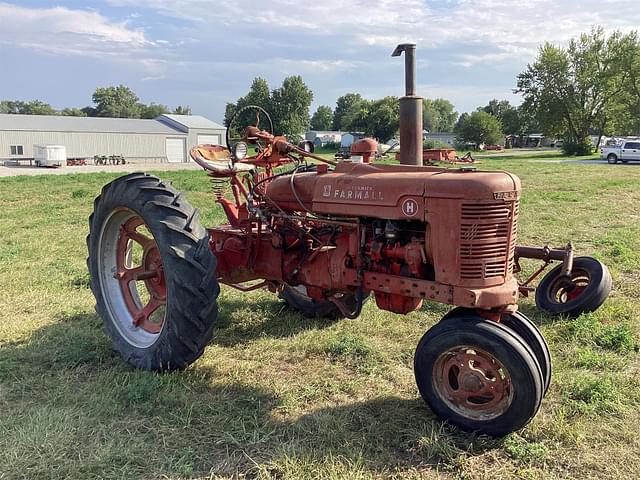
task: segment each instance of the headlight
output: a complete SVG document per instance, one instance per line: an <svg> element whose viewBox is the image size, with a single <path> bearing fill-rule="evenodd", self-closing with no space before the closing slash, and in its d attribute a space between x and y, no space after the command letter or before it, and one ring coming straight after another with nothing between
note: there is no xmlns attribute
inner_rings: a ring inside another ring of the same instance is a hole
<svg viewBox="0 0 640 480"><path fill-rule="evenodd" d="M308 140L303 140L305 141L301 141L298 145L298 147L308 153L313 153L314 151L314 143Z"/></svg>
<svg viewBox="0 0 640 480"><path fill-rule="evenodd" d="M246 142L238 142L233 146L232 151L233 157L237 160L241 160L247 157L248 149Z"/></svg>

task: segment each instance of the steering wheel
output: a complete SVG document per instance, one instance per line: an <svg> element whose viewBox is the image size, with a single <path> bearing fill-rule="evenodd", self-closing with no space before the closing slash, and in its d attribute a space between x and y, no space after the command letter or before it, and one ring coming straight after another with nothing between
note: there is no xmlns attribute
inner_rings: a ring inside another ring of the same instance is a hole
<svg viewBox="0 0 640 480"><path fill-rule="evenodd" d="M252 125L262 130L260 126L261 115L265 118L268 124L268 131L272 136L274 131L272 119L265 109L256 105L247 105L237 110L231 118L227 126L226 133L226 140L227 148L232 152L232 140L240 141L249 140L244 137L231 137L231 133L233 129L234 122L237 120L241 121L244 120L246 124L240 132L242 136L244 134L246 126ZM247 113L251 111L255 111L255 122L251 125L250 121L250 117ZM258 143L258 139L256 138L248 143L256 143L262 150L262 146Z"/></svg>

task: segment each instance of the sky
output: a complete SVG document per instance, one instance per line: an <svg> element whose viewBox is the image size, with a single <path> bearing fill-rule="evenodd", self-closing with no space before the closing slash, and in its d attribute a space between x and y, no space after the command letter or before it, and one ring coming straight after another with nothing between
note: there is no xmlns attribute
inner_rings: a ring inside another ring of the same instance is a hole
<svg viewBox="0 0 640 480"><path fill-rule="evenodd" d="M279 87L286 76L299 74L314 93L312 113L319 104L334 107L338 96L355 91L370 99L404 94L403 60L389 56L398 43L416 42L418 95L430 98L444 97L451 101L459 112L475 110L493 98L506 99L517 105L521 98L513 93L517 75L535 60L538 47L546 41L560 45L599 24L609 33L617 29L625 32L640 28L640 8L635 0L445 0L441 1L407 0L354 1L334 0L111 0L95 1L59 0L0 1L0 99L42 100L58 108L88 106L96 87L123 84L133 89L143 102L190 106L193 112L221 123L226 103L245 95L254 77L265 77L272 89Z"/></svg>

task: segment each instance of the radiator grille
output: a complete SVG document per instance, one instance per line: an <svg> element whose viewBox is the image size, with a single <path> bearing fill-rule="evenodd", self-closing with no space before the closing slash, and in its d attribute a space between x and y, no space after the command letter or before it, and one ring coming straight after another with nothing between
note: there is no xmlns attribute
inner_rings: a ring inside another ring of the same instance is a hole
<svg viewBox="0 0 640 480"><path fill-rule="evenodd" d="M460 277L465 280L504 277L513 267L513 262L517 229L518 201L514 202L478 203L463 203L461 209L459 261L460 269Z"/></svg>

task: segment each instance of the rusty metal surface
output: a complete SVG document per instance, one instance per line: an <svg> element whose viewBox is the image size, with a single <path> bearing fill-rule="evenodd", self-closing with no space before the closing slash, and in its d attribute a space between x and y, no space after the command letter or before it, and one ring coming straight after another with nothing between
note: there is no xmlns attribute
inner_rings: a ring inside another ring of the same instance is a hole
<svg viewBox="0 0 640 480"><path fill-rule="evenodd" d="M301 158L314 156L295 147L284 138L250 125L244 129L246 141L264 143L256 155L236 162L224 171L210 175L230 177L230 188L226 190L216 184L214 193L232 225L209 229L211 249L218 259L218 277L224 283L246 289L245 282L261 280L270 286L280 284L305 285L309 298L334 301L340 306L340 296L372 291L380 308L400 313L418 309L424 299L478 309L498 311L514 310L519 288L513 276L516 254L517 217L521 186L518 177L506 172L483 172L467 169L455 170L422 166L422 98L415 96L415 44L402 44L393 55L405 54L406 96L400 99L402 162L415 165L388 165L367 163L376 152L376 142L368 138L353 144L352 154L363 157L363 163L339 162L334 170L306 166ZM295 162L290 173L275 174L275 167ZM232 201L224 196L229 191L234 195Z"/></svg>
<svg viewBox="0 0 640 480"><path fill-rule="evenodd" d="M399 100L400 140L400 163L406 165L422 165L423 123L423 98L416 95L416 65L415 61L416 45L412 43L399 44L391 55L394 56L400 56L404 51L405 57L405 95Z"/></svg>
<svg viewBox="0 0 640 480"><path fill-rule="evenodd" d="M510 374L502 364L491 354L474 346L458 346L442 353L433 364L434 390L439 396L451 409L468 418L484 421L501 416L510 406L515 396Z"/></svg>

